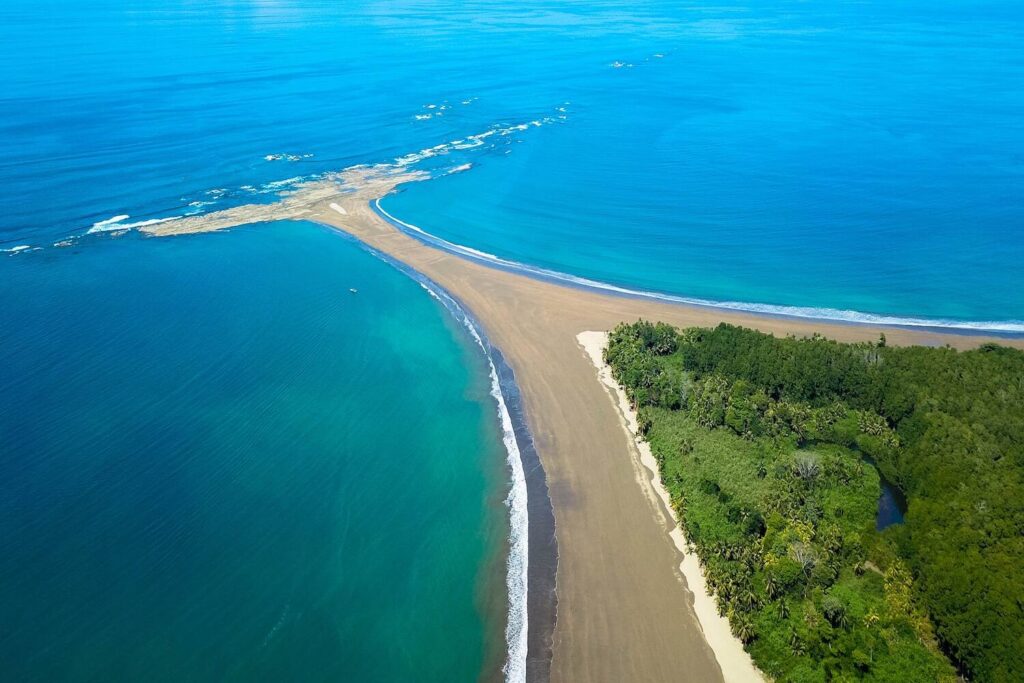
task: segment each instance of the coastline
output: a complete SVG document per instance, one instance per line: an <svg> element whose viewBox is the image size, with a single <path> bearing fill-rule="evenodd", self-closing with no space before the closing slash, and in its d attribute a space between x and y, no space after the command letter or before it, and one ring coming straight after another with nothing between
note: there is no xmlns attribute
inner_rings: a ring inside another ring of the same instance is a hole
<svg viewBox="0 0 1024 683"><path fill-rule="evenodd" d="M511 478L510 490L505 502L509 510L510 533L508 557L506 561L506 624L504 629L506 658L501 670L504 680L511 683L530 682L545 683L550 679L551 644L557 609L555 578L558 556L554 516L544 471L526 420L520 391L513 372L498 349L490 342L483 327L457 298L426 276L403 263L330 225L321 224L324 228L355 242L365 250L421 285L470 336L482 353L490 371L491 395L495 401Z"/></svg>
<svg viewBox="0 0 1024 683"><path fill-rule="evenodd" d="M358 168L298 190L275 205L255 205L142 229L149 235L164 236L205 232L285 218L312 221L337 229L432 281L456 298L500 349L521 390L524 414L545 471L554 518L559 557L555 576L559 611L552 636L551 681L672 680L684 672L694 681L724 680L723 669L711 648L679 571L679 553L666 534L667 527L637 482L636 462L622 455L622 419L604 386L594 380L594 365L581 352L575 335L588 330L605 330L640 317L681 326L712 326L724 321L776 334L808 335L818 333L843 341L875 341L884 332L890 344L950 345L963 350L991 341L1024 348L1024 339L930 329L849 323L747 313L589 290L563 282L554 282L449 252L399 230L376 212L372 204L404 182L421 180L425 177L389 168Z"/></svg>
<svg viewBox="0 0 1024 683"><path fill-rule="evenodd" d="M506 259L440 238L394 216L382 207L380 196L370 204L377 215L402 232L428 245L466 259L509 272L522 274L540 280L593 292L634 299L663 302L720 312L726 314L737 313L791 320L809 320L838 325L872 325L968 336L983 335L1009 339L1024 337L1024 321L995 321L947 320L907 317L885 314L866 313L861 311L735 301L712 301L662 292L635 289L586 278Z"/></svg>
<svg viewBox="0 0 1024 683"><path fill-rule="evenodd" d="M596 369L598 381L607 388L609 398L618 410L631 454L638 464L637 479L653 506L663 518L668 534L679 554L679 569L693 597L693 608L704 635L720 666L725 683L765 682L765 678L744 648L742 642L732 634L728 619L719 613L716 599L709 590L703 569L696 554L690 550L688 541L672 507L669 494L661 480L657 464L649 444L639 436L637 416L621 386L612 377L611 369L604 361L603 353L608 343L608 331L585 331L577 334L577 341Z"/></svg>

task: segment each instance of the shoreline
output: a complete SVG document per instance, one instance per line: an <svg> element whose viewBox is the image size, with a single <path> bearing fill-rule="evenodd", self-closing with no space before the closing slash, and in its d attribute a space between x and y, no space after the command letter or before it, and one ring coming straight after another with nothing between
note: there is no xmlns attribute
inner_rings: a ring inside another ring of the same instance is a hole
<svg viewBox="0 0 1024 683"><path fill-rule="evenodd" d="M456 297L425 275L331 225L316 223L327 230L353 241L366 251L421 285L469 335L481 352L490 370L491 396L495 401L511 478L510 491L504 502L509 509L510 536L507 540L509 553L506 559L506 587L505 662L501 668L503 679L509 683L545 683L550 679L551 645L557 610L555 583L558 554L554 516L544 471L525 417L520 390L514 374L498 348L491 343L482 325Z"/></svg>
<svg viewBox="0 0 1024 683"><path fill-rule="evenodd" d="M389 167L356 169L294 191L277 204L255 205L145 228L144 233L155 236L200 233L277 220L301 220L325 225L348 235L439 285L462 305L501 352L521 392L523 413L545 473L559 553L555 577L558 610L551 641L550 681L670 681L684 672L694 681L724 680L723 669L732 670L735 658L724 655L724 667L711 647L679 569L678 551L667 536L665 519L637 483L636 461L623 456L623 419L603 384L594 381L595 367L581 351L576 336L586 330L604 330L640 318L663 321L679 327L712 326L724 321L778 335L808 336L817 333L842 341L874 342L885 332L889 345L949 345L962 350L993 342L1024 348L1024 338L883 325L843 323L759 314L617 295L552 281L443 250L397 228L376 212L372 204L402 184L426 178Z"/></svg>
<svg viewBox="0 0 1024 683"><path fill-rule="evenodd" d="M765 682L765 676L756 666L740 640L733 635L727 618L718 613L717 600L708 588L704 571L695 552L691 551L688 541L671 504L670 495L662 483L658 466L648 443L639 435L637 416L621 386L612 377L611 369L604 361L603 353L608 343L608 331L585 331L577 334L577 341L594 366L598 380L608 391L609 398L618 410L631 455L642 469L637 471L639 485L645 490L651 503L663 517L668 534L679 554L679 570L693 598L693 608L706 640L721 668L725 683Z"/></svg>
<svg viewBox="0 0 1024 683"><path fill-rule="evenodd" d="M747 314L789 320L819 321L824 324L851 325L870 325L968 336L985 335L1008 339L1024 338L1024 321L982 321L904 317L851 310L749 302L707 300L662 292L634 289L506 259L440 238L394 216L382 207L381 197L371 201L371 207L377 215L403 233L429 246L484 265L559 285L573 287L586 291L627 298L689 306L727 314L734 313Z"/></svg>

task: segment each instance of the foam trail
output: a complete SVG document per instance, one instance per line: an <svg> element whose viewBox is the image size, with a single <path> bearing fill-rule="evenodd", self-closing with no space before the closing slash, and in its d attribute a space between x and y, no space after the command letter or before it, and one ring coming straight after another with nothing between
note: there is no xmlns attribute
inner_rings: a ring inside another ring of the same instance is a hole
<svg viewBox="0 0 1024 683"><path fill-rule="evenodd" d="M86 232L89 234L135 229L145 227L153 226L181 219L181 216L175 216L139 221L131 223L123 223L119 221L129 218L126 216L119 216L117 223L112 219L95 224Z"/></svg>
<svg viewBox="0 0 1024 683"><path fill-rule="evenodd" d="M93 224L92 229L98 230L106 226L123 222L125 220L131 217L126 214L121 214L105 220L99 221Z"/></svg>
<svg viewBox="0 0 1024 683"><path fill-rule="evenodd" d="M549 117L515 125L495 125L485 131L465 138L437 144L397 158L388 163L354 165L340 171L293 177L267 183L259 187L247 185L239 189L252 194L276 194L280 198L275 202L237 205L208 213L198 211L203 207L192 204L194 210L182 215L134 223L107 222L102 225L95 225L90 232L121 230L137 228L150 235L163 236L215 231L246 224L304 218L318 203L344 196L350 200L358 195L361 202L385 195L401 184L435 177L430 171L415 168L415 164L425 160L448 155L455 150L486 145L483 141L493 136L510 136L517 132L559 121L555 118ZM465 163L446 172L461 172L472 168L472 164ZM221 197L224 190L209 190L210 196Z"/></svg>
<svg viewBox="0 0 1024 683"><path fill-rule="evenodd" d="M512 485L506 500L510 517L510 544L506 578L509 606L508 620L506 626L507 661L503 668L506 683L525 683L528 639L528 612L527 608L529 555L527 489L525 473L510 414L503 395L499 378L488 344L482 337L469 316L458 302L441 289L433 287L419 278L420 285L460 321L483 351L487 359L491 384L491 395L495 400L502 429L502 436L512 477Z"/></svg>
<svg viewBox="0 0 1024 683"><path fill-rule="evenodd" d="M447 251L508 270L579 287L621 295L674 303L743 312L846 323L929 328L955 331L988 332L1016 335L1024 334L1024 321L971 321L902 317L849 310L814 307L806 307L731 301L716 301L627 288L511 260L445 240L393 216L381 206L381 199L375 199L373 205L377 212L405 233Z"/></svg>

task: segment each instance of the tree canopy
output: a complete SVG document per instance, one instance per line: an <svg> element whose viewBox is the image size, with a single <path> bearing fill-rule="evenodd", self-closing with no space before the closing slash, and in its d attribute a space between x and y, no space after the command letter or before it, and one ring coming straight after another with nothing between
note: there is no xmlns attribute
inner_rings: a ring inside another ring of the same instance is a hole
<svg viewBox="0 0 1024 683"><path fill-rule="evenodd" d="M725 613L761 667L782 680L872 679L934 680L952 675L935 642L968 676L988 682L1024 679L1024 352L991 344L965 353L948 348L894 347L884 344L845 344L821 338L779 338L731 325L677 331L669 325L642 322L617 327L605 356L636 407L687 535L697 549ZM872 463L907 496L905 523L878 535L871 524L880 481Z"/></svg>

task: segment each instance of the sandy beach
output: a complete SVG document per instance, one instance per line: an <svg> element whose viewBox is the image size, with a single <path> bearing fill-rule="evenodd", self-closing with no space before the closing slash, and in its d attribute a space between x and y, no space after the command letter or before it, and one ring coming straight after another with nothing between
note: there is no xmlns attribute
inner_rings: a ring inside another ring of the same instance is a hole
<svg viewBox="0 0 1024 683"><path fill-rule="evenodd" d="M649 444L640 436L636 412L630 404L624 389L614 380L610 366L604 362L603 354L608 344L609 333L602 331L585 331L577 335L578 342L594 366L599 380L608 390L608 396L619 412L623 429L630 443L630 451L635 460L638 485L644 490L653 509L662 515L663 523L671 529L669 535L682 558L679 568L693 597L693 608L706 640L714 654L726 683L738 683L765 680L738 638L733 636L728 619L719 613L716 600L708 588L705 575L696 553L692 551L671 505L670 495L661 481L657 463Z"/></svg>
<svg viewBox="0 0 1024 683"><path fill-rule="evenodd" d="M217 215L153 226L145 231L156 236L199 232L282 218L300 218L330 225L422 273L457 297L476 317L516 375L528 421L546 474L555 520L559 553L556 590L558 599L550 679L560 683L578 682L751 680L757 674L714 620L698 574L680 551L681 538L671 536L676 524L643 465L611 388L600 381L591 356L577 336L586 331L608 331L621 321L660 320L680 326L712 326L724 320L776 334L809 335L816 332L842 341L875 341L883 331L890 344L944 344L967 349L991 341L1024 348L1024 341L942 333L926 329L905 329L764 316L606 294L544 281L474 261L428 245L401 232L377 214L369 204L399 183L422 179L409 174L387 181L364 169L359 177L338 179L348 188L331 192L322 181L276 205L242 207L229 216ZM592 346L601 339L592 335L581 340Z"/></svg>

